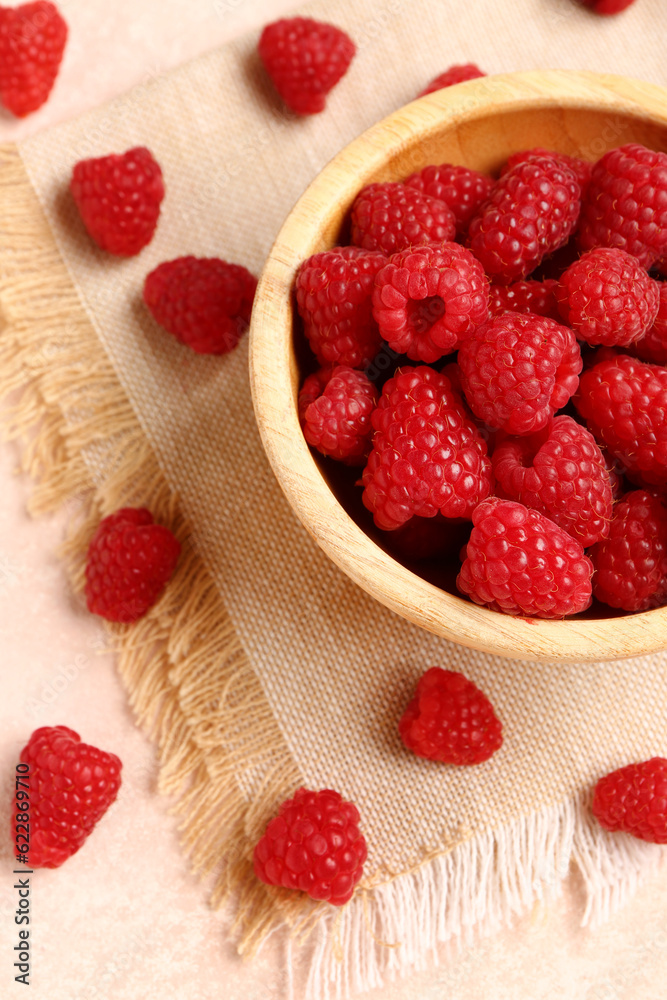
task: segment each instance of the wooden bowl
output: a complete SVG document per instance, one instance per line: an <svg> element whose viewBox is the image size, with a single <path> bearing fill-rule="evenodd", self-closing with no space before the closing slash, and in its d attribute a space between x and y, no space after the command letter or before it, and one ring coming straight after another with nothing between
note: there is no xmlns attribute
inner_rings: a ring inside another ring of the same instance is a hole
<svg viewBox="0 0 667 1000"><path fill-rule="evenodd" d="M448 162L495 173L511 153L537 145L593 160L609 149L635 140L657 150L667 150L667 91L656 86L615 76L565 71L545 71L492 76L442 90L409 104L364 133L331 161L304 193L287 219L270 253L257 291L251 325L251 382L256 414L265 450L288 501L309 532L337 565L372 596L408 620L432 632L473 648L521 659L577 661L619 658L667 648L667 608L629 615L548 620L510 617L478 606L428 582L387 553L346 513L305 441L298 420L297 403L300 375L293 338L293 288L296 271L304 259L336 244L350 206L361 187L371 182L400 180L427 165Z"/></svg>

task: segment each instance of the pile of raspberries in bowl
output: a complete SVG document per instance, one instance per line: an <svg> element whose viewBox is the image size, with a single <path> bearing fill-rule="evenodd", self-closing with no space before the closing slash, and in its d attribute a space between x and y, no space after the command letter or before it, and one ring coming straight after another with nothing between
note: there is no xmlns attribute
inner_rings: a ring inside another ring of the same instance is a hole
<svg viewBox="0 0 667 1000"><path fill-rule="evenodd" d="M299 242L303 251L291 270L291 350L298 363L295 390L298 425L326 487L344 514L386 558L373 567L356 565L350 575L396 610L404 610L384 594L382 574L395 572L417 590L405 592L406 617L479 648L474 623L462 637L420 617L419 592L443 596L443 616L469 615L473 607L492 613L491 627L506 633L508 616L525 625L575 625L574 648L589 621L613 625L667 604L667 121L661 143L645 122L617 117L605 134L601 154L594 131L590 143L563 142L549 116L541 130L535 109L528 109L526 136L538 141L517 145L515 121L507 129L517 148L497 149L493 169L480 169L474 157L443 157L433 136L412 150L413 171L404 147L365 183L352 184L333 239L295 240L289 219L276 247ZM276 471L302 519L338 563L349 572L358 536L323 518L319 532L291 476L278 464ZM261 328L253 348L255 398L268 456L277 464L263 405L257 346ZM603 659L607 651L596 640L582 654ZM493 80L476 85L493 105ZM446 106L457 98L442 92L434 97ZM575 128L584 129L592 113L587 109ZM535 653L518 642L512 654ZM613 655L643 650L621 646ZM455 128L444 118L444 137Z"/></svg>

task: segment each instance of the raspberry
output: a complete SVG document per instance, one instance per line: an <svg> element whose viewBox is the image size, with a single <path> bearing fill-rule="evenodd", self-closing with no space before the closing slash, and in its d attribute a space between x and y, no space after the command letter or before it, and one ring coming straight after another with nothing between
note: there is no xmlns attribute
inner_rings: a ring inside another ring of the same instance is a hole
<svg viewBox="0 0 667 1000"><path fill-rule="evenodd" d="M405 185L445 202L454 214L457 235L465 235L471 218L489 196L494 184L493 178L466 167L447 164L436 166L428 166L406 179Z"/></svg>
<svg viewBox="0 0 667 1000"><path fill-rule="evenodd" d="M639 144L628 144L609 151L594 165L590 184L582 203L578 240L581 250L586 251L600 246L621 248L636 257L643 267L648 268L667 252L667 153L653 151Z"/></svg>
<svg viewBox="0 0 667 1000"><path fill-rule="evenodd" d="M625 766L606 775L598 781L595 787L592 808L593 814L604 829L614 832L625 832L645 841L660 844L667 844L667 758L655 757L649 760Z"/></svg>
<svg viewBox="0 0 667 1000"><path fill-rule="evenodd" d="M603 15L614 15L624 10L632 4L635 0L580 0L584 5L591 8L595 13Z"/></svg>
<svg viewBox="0 0 667 1000"><path fill-rule="evenodd" d="M29 784L29 799L14 798L17 814L26 814L25 804L29 801L29 836L28 863L31 868L57 868L79 850L98 822L116 798L121 784L121 762L117 756L81 742L79 734L64 726L40 727L33 732L28 743L21 752L19 761L29 765L30 771L25 775Z"/></svg>
<svg viewBox="0 0 667 1000"><path fill-rule="evenodd" d="M112 154L104 157L80 161L74 167L70 189L88 233L102 249L119 256L133 256L139 253L151 240L156 227L164 194L164 187L161 169L147 148L136 147L122 154Z"/></svg>
<svg viewBox="0 0 667 1000"><path fill-rule="evenodd" d="M299 411L305 438L308 443L325 455L351 465L363 465L370 450L373 431L371 413L377 403L378 391L364 373L345 366L338 366L332 370L322 369L306 379L299 396Z"/></svg>
<svg viewBox="0 0 667 1000"><path fill-rule="evenodd" d="M155 602L174 571L180 552L180 544L167 528L153 523L153 515L146 509L124 508L102 519L90 543L87 556L85 592L88 610L110 621L129 623L137 620L144 615Z"/></svg>
<svg viewBox="0 0 667 1000"><path fill-rule="evenodd" d="M356 247L339 247L313 255L300 266L296 281L296 294L298 311L304 322L305 333L312 349L321 365L341 364L356 368L367 367L381 348L383 342L372 314L371 303L374 277L387 261L385 254L368 252Z"/></svg>
<svg viewBox="0 0 667 1000"><path fill-rule="evenodd" d="M360 816L355 804L344 800L338 792L328 789L313 792L302 787L297 790L294 796L281 804L278 816L271 820L254 851L254 868L256 876L264 883L304 891L314 899L327 901L333 905L340 906L348 902L362 874L367 854L366 842L358 827Z"/></svg>
<svg viewBox="0 0 667 1000"><path fill-rule="evenodd" d="M14 8L0 7L0 102L17 117L23 117L36 110L45 103L55 82L63 55L68 33L67 25L55 5L47 0L40 0Z"/></svg>
<svg viewBox="0 0 667 1000"><path fill-rule="evenodd" d="M145 279L143 297L154 319L171 334L198 353L207 354L225 354L235 347L248 325L257 283L256 278L242 266L228 263L217 258L198 258L187 256L160 264Z"/></svg>
<svg viewBox="0 0 667 1000"><path fill-rule="evenodd" d="M575 406L596 438L624 468L627 475L641 485L650 484L667 488L667 368L646 364L627 355L619 355L595 365L582 374L578 392L574 399Z"/></svg>
<svg viewBox="0 0 667 1000"><path fill-rule="evenodd" d="M487 456L486 444L453 390L448 378L427 367L403 367L385 383L380 401L371 418L375 432L372 450L362 478L364 488L363 503L373 513L376 526L392 531L414 516L432 517L439 511L447 517L470 517L476 505L490 493L492 485L491 463Z"/></svg>
<svg viewBox="0 0 667 1000"><path fill-rule="evenodd" d="M501 171L501 176L514 167L517 163L529 162L547 157L555 159L573 172L580 186L582 197L589 184L592 170L592 164L579 158L539 147L521 151L511 154L505 166Z"/></svg>
<svg viewBox="0 0 667 1000"><path fill-rule="evenodd" d="M530 314L506 313L490 320L475 331L461 346L458 357L462 386L467 400L474 414L493 428L500 428L511 434L530 434L545 426L554 412L564 406L577 387L582 364L579 348L572 331L548 318Z"/></svg>
<svg viewBox="0 0 667 1000"><path fill-rule="evenodd" d="M544 514L579 541L585 548L608 535L612 511L612 489L604 457L592 434L570 417L562 414L554 418L551 424L534 436L507 438L496 445L493 455L494 474L506 497Z"/></svg>
<svg viewBox="0 0 667 1000"><path fill-rule="evenodd" d="M420 92L417 96L422 97L441 89L460 83L479 78L485 77L487 74L480 70L475 64L470 63L466 64L454 65L432 80L425 89Z"/></svg>
<svg viewBox="0 0 667 1000"><path fill-rule="evenodd" d="M640 340L632 344L632 354L647 362L662 365L667 365L667 282L658 284L659 296L658 312L653 325Z"/></svg>
<svg viewBox="0 0 667 1000"><path fill-rule="evenodd" d="M453 765L475 765L488 760L502 745L502 726L487 696L472 682L458 672L432 667L423 674L418 683L415 696L406 709L399 723L399 733L406 747L421 757Z"/></svg>
<svg viewBox="0 0 667 1000"><path fill-rule="evenodd" d="M595 570L593 585L594 597L610 606L628 611L642 611L661 606L667 598L667 510L660 499L642 490L637 490L627 494L615 504L609 536L594 547L590 554Z"/></svg>
<svg viewBox="0 0 667 1000"><path fill-rule="evenodd" d="M489 276L500 283L507 284L525 277L534 270L543 258L566 243L578 220L580 208L580 186L574 174L560 159L545 156L518 163L498 180L490 196L470 222L468 245L481 262Z"/></svg>
<svg viewBox="0 0 667 1000"><path fill-rule="evenodd" d="M474 602L508 614L558 618L584 611L591 604L591 577L593 568L580 543L547 517L516 502L491 498L478 506L473 515L473 528L466 549L466 556L457 580L458 589L471 597Z"/></svg>
<svg viewBox="0 0 667 1000"><path fill-rule="evenodd" d="M265 27L259 40L258 49L260 57L275 87L285 104L296 114L307 115L318 113L324 110L327 96L347 71L356 51L354 43L346 33L333 25L302 17L295 17L277 21Z"/></svg>
<svg viewBox="0 0 667 1000"><path fill-rule="evenodd" d="M475 329L488 318L489 284L482 267L469 251L457 244L445 242L439 245L431 245L405 250L392 256L384 268L376 275L372 301L373 313L383 337L394 351L406 354L411 359L430 363L453 351Z"/></svg>
<svg viewBox="0 0 667 1000"><path fill-rule="evenodd" d="M565 271L561 278L556 294L562 318L575 332L578 338L592 345L627 346L640 339L653 324L658 311L659 301L658 285L632 255L622 250L613 248L597 248L585 253Z"/></svg>
<svg viewBox="0 0 667 1000"><path fill-rule="evenodd" d="M413 246L452 240L455 234L455 222L453 212L443 201L433 198L414 188L398 183L389 182L369 185L362 189L352 206L352 243L372 251L380 251L389 255Z"/></svg>
<svg viewBox="0 0 667 1000"><path fill-rule="evenodd" d="M547 279L543 281L529 280L522 280L506 286L500 285L492 285L490 291L489 308L491 315L500 315L507 312L529 313L550 318L559 321L560 317L556 300L556 290L559 283L554 279Z"/></svg>

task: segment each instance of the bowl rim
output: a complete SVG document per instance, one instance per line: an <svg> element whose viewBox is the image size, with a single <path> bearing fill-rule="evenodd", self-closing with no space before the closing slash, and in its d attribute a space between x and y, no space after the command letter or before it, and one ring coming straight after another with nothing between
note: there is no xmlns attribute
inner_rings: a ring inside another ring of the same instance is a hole
<svg viewBox="0 0 667 1000"><path fill-rule="evenodd" d="M297 268L304 258L333 244L351 202L360 188L387 162L388 156L409 149L418 127L421 141L449 126L454 126L496 113L553 108L587 109L637 117L667 129L667 88L625 77L581 71L553 70L514 73L481 78L433 93L404 106L361 134L330 161L308 187L286 219L267 258L256 292L250 328L250 379L254 409L264 449L280 485L296 515L324 551L347 576L385 606L422 628L468 647L512 658L555 661L600 661L649 653L667 648L667 608L607 619L545 619L509 616L480 606L438 588L393 559L349 517L327 484L301 432L297 407L297 368L290 337L283 336L283 330L292 328L292 289ZM304 253L304 235L308 231L311 239Z"/></svg>

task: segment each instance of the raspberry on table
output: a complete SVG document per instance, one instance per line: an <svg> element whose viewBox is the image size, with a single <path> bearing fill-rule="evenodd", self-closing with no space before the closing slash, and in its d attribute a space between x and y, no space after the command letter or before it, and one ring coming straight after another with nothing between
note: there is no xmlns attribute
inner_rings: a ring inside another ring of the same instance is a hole
<svg viewBox="0 0 667 1000"><path fill-rule="evenodd" d="M243 266L226 262L217 258L198 258L187 256L162 263L145 278L143 298L154 319L168 332L198 353L207 354L225 354L235 347L248 326L258 280Z"/></svg>
<svg viewBox="0 0 667 1000"><path fill-rule="evenodd" d="M358 247L346 246L315 254L301 264L296 279L296 295L298 312L304 322L304 330L310 346L322 366L339 364L357 368L367 367L376 356L383 343L377 324L372 314L372 294L375 275L388 262L385 254L366 251Z"/></svg>
<svg viewBox="0 0 667 1000"><path fill-rule="evenodd" d="M457 236L466 235L470 220L489 196L495 182L491 177L469 168L445 163L440 165L430 165L406 178L405 185L421 191L427 195L445 202L454 214Z"/></svg>
<svg viewBox="0 0 667 1000"><path fill-rule="evenodd" d="M631 353L645 362L662 365L667 365L667 282L659 282L658 286L659 298L658 312L653 324L642 338L632 344Z"/></svg>
<svg viewBox="0 0 667 1000"><path fill-rule="evenodd" d="M469 518L477 504L492 491L492 474L485 441L466 411L448 378L428 367L403 367L385 383L379 403L371 418L375 432L372 449L362 477L364 506L373 513L375 524L386 531L398 528L413 516L432 517L438 512L450 518Z"/></svg>
<svg viewBox="0 0 667 1000"><path fill-rule="evenodd" d="M659 308L659 286L632 255L621 249L599 247L586 252L562 274L556 293L560 313L565 323L573 329L578 339L593 345L617 346L626 347L641 339L654 322Z"/></svg>
<svg viewBox="0 0 667 1000"><path fill-rule="evenodd" d="M38 0L16 7L0 7L0 102L17 117L23 117L35 111L45 103L53 87L60 67L68 34L68 26L55 5L47 0Z"/></svg>
<svg viewBox="0 0 667 1000"><path fill-rule="evenodd" d="M513 435L531 434L545 426L554 412L564 406L577 388L582 362L578 345L573 331L548 318L530 314L506 313L490 319L462 343L458 355L461 383L468 403L476 416L493 428L500 428Z"/></svg>
<svg viewBox="0 0 667 1000"><path fill-rule="evenodd" d="M21 752L19 761L29 765L29 838L28 863L31 868L57 868L81 848L95 826L116 798L121 784L121 760L115 755L81 742L79 734L63 725L36 729ZM24 814L24 800L15 798L15 813Z"/></svg>
<svg viewBox="0 0 667 1000"><path fill-rule="evenodd" d="M323 369L307 377L299 395L299 413L304 435L309 444L325 455L349 465L364 465L371 446L372 431L371 414L378 400L378 390L363 372L344 366L338 366L333 369Z"/></svg>
<svg viewBox="0 0 667 1000"><path fill-rule="evenodd" d="M84 224L90 236L102 249L119 256L133 256L139 253L152 239L159 218L160 206L165 192L161 168L146 147L135 147L123 153L79 161L74 167L70 189Z"/></svg>
<svg viewBox="0 0 667 1000"><path fill-rule="evenodd" d="M594 546L590 553L595 570L593 581L593 593L596 598L612 607L630 611L644 611L663 605L667 600L667 509L659 498L643 490L629 492L614 505L613 517L608 537Z"/></svg>
<svg viewBox="0 0 667 1000"><path fill-rule="evenodd" d="M627 476L640 484L667 488L667 369L660 366L646 364L628 355L620 354L612 358L600 362L582 373L578 391L573 401L577 409L598 441L623 467Z"/></svg>
<svg viewBox="0 0 667 1000"><path fill-rule="evenodd" d="M297 115L310 115L324 111L327 96L347 71L356 51L356 46L346 32L330 24L303 17L295 17L277 20L263 29L258 45L259 55L275 87L285 104Z"/></svg>
<svg viewBox="0 0 667 1000"><path fill-rule="evenodd" d="M356 806L331 789L312 791L302 787L297 790L294 796L281 804L279 812L269 823L264 834L254 849L254 872L263 883L304 891L315 900L324 900L335 906L342 906L350 900L362 874L367 855L367 844L359 828L360 815Z"/></svg>
<svg viewBox="0 0 667 1000"><path fill-rule="evenodd" d="M460 673L433 666L423 674L418 683L416 692L399 722L399 733L405 746L419 756L443 763L461 766L476 765L489 759L502 745L502 726L489 699L475 684Z"/></svg>
<svg viewBox="0 0 667 1000"><path fill-rule="evenodd" d="M592 170L592 163L577 157L540 147L535 147L530 149L520 151L510 155L506 164L501 171L501 176L519 163L542 159L546 156L559 161L573 172L579 183L582 197L587 188L590 181Z"/></svg>
<svg viewBox="0 0 667 1000"><path fill-rule="evenodd" d="M465 338L488 318L489 284L481 265L468 250L456 243L446 242L407 249L391 256L385 266L376 274L372 299L373 314L382 336L393 350L413 360L431 363L454 351Z"/></svg>
<svg viewBox="0 0 667 1000"><path fill-rule="evenodd" d="M142 617L156 601L172 575L179 557L181 546L170 530L164 526L155 524L151 512L143 508L123 508L102 519L90 543L87 556L85 592L88 610L114 622L131 623Z"/></svg>
<svg viewBox="0 0 667 1000"><path fill-rule="evenodd" d="M561 160L551 156L536 157L518 163L499 178L490 195L469 223L468 246L481 262L490 278L499 283L507 284L524 278L537 267L543 258L565 244L576 227L581 205L581 189L575 174Z"/></svg>
<svg viewBox="0 0 667 1000"><path fill-rule="evenodd" d="M478 505L473 514L473 527L461 570L457 579L457 587L476 603L512 615L558 618L579 613L591 605L592 562L585 556L582 544L544 515L517 502L491 498Z"/></svg>
<svg viewBox="0 0 667 1000"><path fill-rule="evenodd" d="M602 777L595 786L592 807L593 814L604 829L613 832L625 832L645 841L660 844L667 844L667 758L655 757L649 760L624 766Z"/></svg>
<svg viewBox="0 0 667 1000"><path fill-rule="evenodd" d="M646 270L667 252L667 153L654 151L634 142L611 150L602 156L593 167L590 184L582 202L581 215L577 239L581 250L586 251L598 247L616 247L632 254Z"/></svg>
<svg viewBox="0 0 667 1000"><path fill-rule="evenodd" d="M560 315L556 299L556 290L559 282L553 278L540 281L528 279L519 281L509 285L492 285L490 289L489 308L491 316L500 315L507 312L530 313L560 321Z"/></svg>
<svg viewBox="0 0 667 1000"><path fill-rule="evenodd" d="M619 13L624 10L632 4L635 0L580 0L584 5L592 9L595 13L603 15L613 15Z"/></svg>
<svg viewBox="0 0 667 1000"><path fill-rule="evenodd" d="M453 65L432 80L417 96L422 97L441 89L460 83L479 78L485 77L487 74L479 69L474 63Z"/></svg>
<svg viewBox="0 0 667 1000"><path fill-rule="evenodd" d="M415 188L396 182L370 184L361 190L352 207L352 243L367 250L380 252L389 255L413 246L453 240L456 228L453 211L442 201L432 197Z"/></svg>
<svg viewBox="0 0 667 1000"><path fill-rule="evenodd" d="M612 489L605 459L592 434L566 414L555 417L546 428L532 436L506 438L497 443L492 458L494 475L505 496L547 516L586 547L609 535L612 512Z"/></svg>

